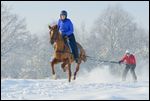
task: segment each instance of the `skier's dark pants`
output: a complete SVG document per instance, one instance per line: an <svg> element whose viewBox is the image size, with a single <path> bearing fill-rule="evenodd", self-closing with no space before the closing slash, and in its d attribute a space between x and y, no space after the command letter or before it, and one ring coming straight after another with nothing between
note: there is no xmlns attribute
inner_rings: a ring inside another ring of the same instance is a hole
<svg viewBox="0 0 150 101"><path fill-rule="evenodd" d="M130 71L134 80L136 81L137 79L137 77L135 73L135 69L136 65L134 64L126 64L126 66L123 72L122 80L126 80L126 77L129 70L130 68Z"/></svg>
<svg viewBox="0 0 150 101"><path fill-rule="evenodd" d="M68 41L70 42L67 42L67 39L66 39L63 37L65 44L69 44L69 48L70 47L73 54L74 58L76 61L77 63L78 55L78 51L77 44L75 39L74 34L70 34L72 35L68 36Z"/></svg>

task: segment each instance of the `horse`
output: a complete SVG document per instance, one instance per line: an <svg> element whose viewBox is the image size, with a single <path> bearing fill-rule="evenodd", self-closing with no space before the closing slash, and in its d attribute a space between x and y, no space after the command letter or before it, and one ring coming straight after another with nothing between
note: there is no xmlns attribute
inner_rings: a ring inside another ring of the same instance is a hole
<svg viewBox="0 0 150 101"><path fill-rule="evenodd" d="M55 67L53 66L59 63L63 63L61 65L61 67L65 73L67 69L68 73L68 81L71 82L71 75L72 75L71 72L71 64L75 61L72 53L71 52L70 48L66 45L62 36L58 29L58 26L56 25L50 26L49 24L48 29L49 27L50 42L53 46L54 50L54 54L52 60L50 62L51 67L52 71L52 75L53 79L57 79L56 78L55 68L54 70ZM86 62L86 60L87 60L85 51L81 45L77 42L77 46L80 51L79 54L79 60L77 64L76 62L76 69L73 76L75 76L72 79L75 80L76 78L77 72L79 71L80 65L83 62L81 61Z"/></svg>

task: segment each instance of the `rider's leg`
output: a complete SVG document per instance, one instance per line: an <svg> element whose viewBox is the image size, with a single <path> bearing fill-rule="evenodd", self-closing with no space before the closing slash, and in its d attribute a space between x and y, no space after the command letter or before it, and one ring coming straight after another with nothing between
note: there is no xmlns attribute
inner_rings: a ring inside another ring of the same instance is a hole
<svg viewBox="0 0 150 101"><path fill-rule="evenodd" d="M66 45L68 46L68 44L66 36L62 36L65 44Z"/></svg>
<svg viewBox="0 0 150 101"><path fill-rule="evenodd" d="M77 45L74 35L75 34L73 34L69 36L69 44L73 54L75 60L78 64L78 57L79 57Z"/></svg>

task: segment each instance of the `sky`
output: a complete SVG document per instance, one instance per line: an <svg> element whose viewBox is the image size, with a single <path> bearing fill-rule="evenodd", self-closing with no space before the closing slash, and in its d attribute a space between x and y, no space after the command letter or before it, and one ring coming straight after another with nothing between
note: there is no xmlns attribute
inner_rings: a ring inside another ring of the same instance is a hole
<svg viewBox="0 0 150 101"><path fill-rule="evenodd" d="M11 12L16 14L20 16L20 18L25 18L26 20L27 28L30 32L34 34L38 34L44 32L46 32L48 29L48 24L56 23L58 21L61 9L62 10L66 10L68 13L68 18L70 18L77 29L80 29L82 23L85 23L86 28L90 29L93 25L95 21L103 11L105 9L109 6L117 5L117 4L121 5L123 9L131 14L135 20L139 25L147 30L149 30L149 1L3 1L7 6L11 7Z"/></svg>

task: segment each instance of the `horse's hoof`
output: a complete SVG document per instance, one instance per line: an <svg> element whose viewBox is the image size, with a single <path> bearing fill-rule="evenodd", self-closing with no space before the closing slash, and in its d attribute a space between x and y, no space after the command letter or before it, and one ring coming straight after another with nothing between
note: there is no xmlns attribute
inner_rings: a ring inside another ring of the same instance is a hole
<svg viewBox="0 0 150 101"><path fill-rule="evenodd" d="M63 72L66 72L66 69L63 69Z"/></svg>
<svg viewBox="0 0 150 101"><path fill-rule="evenodd" d="M72 80L75 80L77 78L74 76L72 76Z"/></svg>
<svg viewBox="0 0 150 101"><path fill-rule="evenodd" d="M56 80L57 78L57 76L56 75L52 75L52 79Z"/></svg>
<svg viewBox="0 0 150 101"><path fill-rule="evenodd" d="M64 73L65 71L66 73L66 71L65 67L62 67Z"/></svg>

